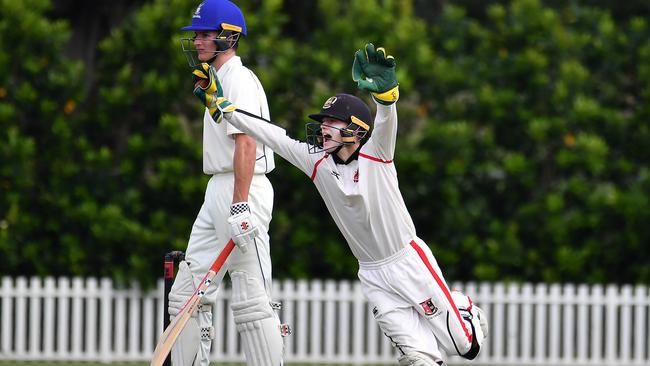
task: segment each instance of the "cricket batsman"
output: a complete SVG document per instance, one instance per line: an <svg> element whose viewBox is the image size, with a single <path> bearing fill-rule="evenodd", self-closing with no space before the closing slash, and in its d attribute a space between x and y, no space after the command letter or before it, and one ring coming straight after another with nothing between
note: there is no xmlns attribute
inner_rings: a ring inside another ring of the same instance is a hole
<svg viewBox="0 0 650 366"><path fill-rule="evenodd" d="M221 94L218 81L214 107L220 111L231 124L273 149L278 154L304 172L315 185L330 213L359 263L359 279L376 321L397 350L399 364L403 366L443 366L447 356L456 355L472 360L477 356L489 330L486 316L465 294L450 290L430 249L418 236L399 189L394 159L398 124L396 109L399 91L395 73L395 60L382 49L368 43L364 49L356 51L352 74L360 89L369 91L378 108L374 120L367 105L357 97L347 94L337 94L326 100L319 113L309 115L315 122L306 124L307 143L290 138L284 129L256 118L243 107Z"/></svg>
<svg viewBox="0 0 650 366"><path fill-rule="evenodd" d="M203 203L192 228L186 252L185 261L181 262L169 296L169 314L173 318L193 293L217 256L231 238L239 249L234 250L225 264L215 277L214 283L202 298L202 303L179 337L172 349L172 364L176 366L202 365L207 366L213 337L212 305L215 301L218 288L227 270L232 282L231 306L236 326L242 340L244 352L248 366L282 366L283 344L280 323L271 300L271 265L268 229L271 219L274 191L266 175L275 168L273 152L266 144L260 144L223 119L221 111L215 108L211 98L215 95L217 78L221 81L220 88L221 94L246 109L268 119L269 111L264 90L256 75L242 63L236 52L240 40L247 35L246 21L239 7L227 0L205 0L198 6L192 16L191 24L181 30L194 32L191 37L181 39L182 47L193 69L194 93L206 107L203 119L203 171L210 176Z"/></svg>

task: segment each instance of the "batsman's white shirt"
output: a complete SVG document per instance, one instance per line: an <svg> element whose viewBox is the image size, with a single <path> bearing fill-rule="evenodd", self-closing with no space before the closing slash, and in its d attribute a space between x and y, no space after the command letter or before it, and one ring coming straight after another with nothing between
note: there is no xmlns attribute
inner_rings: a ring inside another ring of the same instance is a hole
<svg viewBox="0 0 650 366"><path fill-rule="evenodd" d="M223 89L225 97L239 108L269 119L269 110L265 93L263 87L255 74L242 64L240 57L234 56L219 68L217 75ZM232 135L242 132L223 119L220 123L215 123L206 107L204 116L203 131L203 170L205 174L217 174L233 172L234 139ZM267 146L263 144L257 144L255 174L265 174L275 169L273 151Z"/></svg>
<svg viewBox="0 0 650 366"><path fill-rule="evenodd" d="M203 168L205 173L212 175L207 187L203 204L194 223L186 252L186 258L197 285L230 238L230 232L228 222L234 187L233 157L235 145L233 134L243 133L223 119L215 124L206 107L204 118L203 143ZM274 194L272 186L265 174L271 171L274 167L273 151L266 145L257 142L256 161L248 199L252 214L259 229L259 234L256 240L256 250L250 250L245 253L235 249L214 281L215 285L210 287L204 299L209 302L215 301L219 285L226 271L242 270L259 277L270 296L271 274L270 245L268 231L270 225ZM220 67L217 74L223 88L225 96L239 107L246 108L269 119L269 110L264 89L255 74L243 65L239 56L234 56Z"/></svg>
<svg viewBox="0 0 650 366"><path fill-rule="evenodd" d="M359 151L359 158L347 164L337 164L332 156L325 152L310 154L306 143L293 139L280 127L234 112L226 116L231 123L273 150L308 175L316 186L328 209L360 265L359 275L365 296L373 307L373 314L384 332L401 352L417 351L428 354L436 361L443 361L439 346L447 355L456 355L468 351L473 339L468 324L463 321L451 297L450 291L434 257L427 245L418 236L399 189L396 169L393 161L397 132L396 105L386 106L377 103L377 111L371 136Z"/></svg>

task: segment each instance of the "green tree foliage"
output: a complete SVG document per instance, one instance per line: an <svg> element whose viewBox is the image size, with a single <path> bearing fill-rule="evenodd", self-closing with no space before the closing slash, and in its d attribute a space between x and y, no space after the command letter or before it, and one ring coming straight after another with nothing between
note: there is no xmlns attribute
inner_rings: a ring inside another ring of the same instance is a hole
<svg viewBox="0 0 650 366"><path fill-rule="evenodd" d="M650 233L643 227L650 214L648 202L648 119L642 90L647 88L647 76L642 75L641 65L647 65L648 29L645 19L635 18L624 24L616 24L607 11L571 5L558 11L543 7L537 0L513 1L509 6L491 5L487 11L489 19L484 25L466 17L464 10L448 6L431 35L436 56L428 81L433 87L431 108L427 108L430 120L415 149L426 158L409 166L408 171L417 172L420 183L409 198L412 203L419 197L433 197L417 217L421 235L431 240L440 259L457 278L471 272L473 277L493 280L523 278L536 281L612 282L648 281L648 257L641 248L650 241ZM405 154L404 159L411 163L413 159ZM632 264L625 258L635 257Z"/></svg>
<svg viewBox="0 0 650 366"><path fill-rule="evenodd" d="M0 130L0 226L0 251L3 273L16 274L26 273L45 274L52 273L57 274L78 273L80 268L87 269L82 273L91 274L85 260L89 257L85 253L94 249L83 245L89 239L82 236L79 229L93 224L86 211L95 204L93 189L94 178L92 167L104 158L89 148L88 140L81 130L78 111L84 100L80 79L83 65L64 59L60 54L70 33L66 22L48 20L45 15L50 7L49 2L41 0L17 1L1 0L0 6L3 10L0 16Z"/></svg>
<svg viewBox="0 0 650 366"><path fill-rule="evenodd" d="M267 92L273 120L296 138L303 138L306 115L318 110L327 97L337 92L355 93L369 102L368 94L358 92L349 75L354 51L370 40L385 47L397 59L402 98L399 103L400 130L396 160L401 187L419 234L431 246L449 280L509 280L589 282L650 282L649 255L644 248L650 241L650 186L648 164L650 160L650 31L645 17L613 18L611 10L563 2L552 9L535 0L485 2L483 11L444 4L438 14L421 13L437 7L417 1L380 0L320 1L298 5L306 13L298 19L292 1L237 1L245 13L250 35L242 40L238 54L259 76ZM5 71L0 77L0 188L0 254L9 259L8 273L110 275L125 282L134 278L149 283L159 276L163 253L172 249L184 250L207 180L201 170L201 105L193 98L190 71L180 49L181 27L189 22L196 0L154 0L143 5L101 42L95 84L85 97L79 78L81 66L59 56L70 34L65 23L47 20L48 1L1 2L5 11L0 19L0 64ZM277 193L271 231L275 277L355 277L357 265L307 176L276 157L277 168L270 176Z"/></svg>

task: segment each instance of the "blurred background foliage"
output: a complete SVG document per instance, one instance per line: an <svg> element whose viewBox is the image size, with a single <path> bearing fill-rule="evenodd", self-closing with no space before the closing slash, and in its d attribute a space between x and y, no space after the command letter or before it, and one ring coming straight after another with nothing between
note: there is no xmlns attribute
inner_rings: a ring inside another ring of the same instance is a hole
<svg viewBox="0 0 650 366"><path fill-rule="evenodd" d="M242 42L238 53L264 84L274 121L302 140L306 115L319 109L326 97L337 92L355 93L369 102L368 95L358 92L349 74L354 51L370 41L384 46L398 61L400 129L396 159L401 189L420 236L430 245L448 280L650 283L650 35L648 2L514 0L510 1L438 1L380 0L322 1L241 0L250 33ZM207 182L201 163L201 106L192 95L190 71L180 49L181 27L189 22L197 0L106 1L86 2L35 0L0 0L0 225L0 274L110 276L124 284L136 279L148 285L161 276L164 252L184 249ZM308 178L276 156L277 168L270 176L277 192L271 231L275 278L355 278L357 265Z"/></svg>

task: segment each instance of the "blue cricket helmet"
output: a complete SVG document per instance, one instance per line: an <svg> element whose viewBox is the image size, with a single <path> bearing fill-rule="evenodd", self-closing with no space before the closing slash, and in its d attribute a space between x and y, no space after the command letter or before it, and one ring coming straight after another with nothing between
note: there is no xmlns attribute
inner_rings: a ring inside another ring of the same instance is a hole
<svg viewBox="0 0 650 366"><path fill-rule="evenodd" d="M208 31L221 30L232 31L247 35L246 23L242 12L238 6L228 0L205 0L197 7L192 17L192 21L191 25L186 26L180 29L186 31Z"/></svg>

